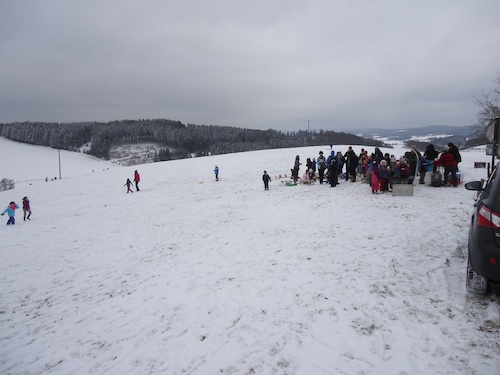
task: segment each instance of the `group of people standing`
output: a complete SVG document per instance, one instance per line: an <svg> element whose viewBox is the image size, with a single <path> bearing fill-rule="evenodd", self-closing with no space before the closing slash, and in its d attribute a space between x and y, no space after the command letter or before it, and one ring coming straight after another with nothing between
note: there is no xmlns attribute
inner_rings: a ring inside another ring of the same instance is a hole
<svg viewBox="0 0 500 375"><path fill-rule="evenodd" d="M323 151L319 151L319 155L317 159L313 158L307 158L306 165L306 170L302 178L303 181L311 181L316 180L316 172L318 172L318 179L320 184L322 184L326 181L331 187L335 187L338 183L339 176L343 174L343 168L346 167L346 171L344 177L347 182L350 178L352 182L356 181L358 161L359 161L358 157L350 146L345 154L338 152L337 153L332 149L329 156L325 157ZM300 157L297 155L295 159L294 167L291 171L293 180L297 183L301 163L300 162Z"/></svg>
<svg viewBox="0 0 500 375"><path fill-rule="evenodd" d="M451 142L439 153L433 144L428 145L423 155L417 150L416 146L412 146L410 151L398 159L388 153L383 154L377 146L371 155L363 148L358 156L354 151L351 145L344 154L332 150L327 158L321 150L317 159L307 158L305 171L301 180L305 182L316 180L316 171L320 185L326 180L334 188L338 183L340 175L347 181L355 182L358 176L370 185L373 193L391 189L394 178L412 185L417 175L419 176L419 183L424 184L425 176L427 172L435 173L438 166L442 166L444 170L442 183L447 186L450 180L453 186L457 186L457 177L458 165L461 161L461 156L457 147ZM299 178L299 171L302 164L297 154L292 170L292 178L296 183Z"/></svg>
<svg viewBox="0 0 500 375"><path fill-rule="evenodd" d="M457 188L458 181L457 177L458 165L461 161L461 156L459 150L451 141L441 152L437 151L432 143L427 146L423 155L417 150L416 146L412 146L410 151L406 152L405 155L397 159L392 155L384 154L376 147L374 153L368 156L366 152L361 156L359 172L370 185L373 193L390 190L394 181L401 183L406 182L409 184L413 184L417 176L419 176L419 184L425 184L425 179L426 173L432 173L432 178L440 178L439 186L443 185L446 186L450 184ZM439 166L443 166L444 170L443 175L436 172Z"/></svg>

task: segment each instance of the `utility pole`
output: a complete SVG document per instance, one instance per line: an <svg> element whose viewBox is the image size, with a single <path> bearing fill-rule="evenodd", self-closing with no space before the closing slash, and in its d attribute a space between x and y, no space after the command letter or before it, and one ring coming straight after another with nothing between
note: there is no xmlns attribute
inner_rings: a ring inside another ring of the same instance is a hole
<svg viewBox="0 0 500 375"><path fill-rule="evenodd" d="M307 120L308 124L308 134L309 132L309 128L310 120Z"/></svg>
<svg viewBox="0 0 500 375"><path fill-rule="evenodd" d="M58 153L59 165L59 179L61 179L61 162L60 153L60 149L58 149Z"/></svg>

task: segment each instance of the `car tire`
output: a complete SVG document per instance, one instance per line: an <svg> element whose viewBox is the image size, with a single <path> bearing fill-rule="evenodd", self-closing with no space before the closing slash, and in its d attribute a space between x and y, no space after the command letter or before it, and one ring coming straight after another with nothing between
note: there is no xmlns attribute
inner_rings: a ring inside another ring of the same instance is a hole
<svg viewBox="0 0 500 375"><path fill-rule="evenodd" d="M488 290L488 280L474 271L470 263L470 259L469 258L467 263L466 278L466 287L468 292L474 294L485 295Z"/></svg>

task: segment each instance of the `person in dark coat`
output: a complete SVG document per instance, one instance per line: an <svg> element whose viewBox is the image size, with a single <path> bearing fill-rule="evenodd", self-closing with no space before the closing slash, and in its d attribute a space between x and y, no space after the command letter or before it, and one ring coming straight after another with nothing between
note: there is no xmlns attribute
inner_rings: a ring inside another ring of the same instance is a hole
<svg viewBox="0 0 500 375"><path fill-rule="evenodd" d="M343 168L345 164L345 159L343 155L342 156L342 152L338 151L336 155L337 156L338 166L338 174L341 175L343 171Z"/></svg>
<svg viewBox="0 0 500 375"><path fill-rule="evenodd" d="M458 149L452 142L448 143L448 148L451 155L453 156L457 163L457 172L458 170L458 164L462 161L460 153Z"/></svg>
<svg viewBox="0 0 500 375"><path fill-rule="evenodd" d="M267 173L267 171L264 171L264 173L262 177L262 179L264 183L265 190L269 190L269 183L271 180L270 176Z"/></svg>
<svg viewBox="0 0 500 375"><path fill-rule="evenodd" d="M320 184L323 184L324 176L324 172L327 167L326 161L327 162L326 158L324 156L322 151L320 151L319 154L317 161L319 176L319 180Z"/></svg>
<svg viewBox="0 0 500 375"><path fill-rule="evenodd" d="M439 152L434 148L436 147L432 144L428 144L424 153L424 157L426 164L427 168L427 172L435 172L436 170L434 166L434 160L438 158L439 154Z"/></svg>
<svg viewBox="0 0 500 375"><path fill-rule="evenodd" d="M309 171L309 169L312 169L312 162L311 158L307 158L306 163L306 170Z"/></svg>
<svg viewBox="0 0 500 375"><path fill-rule="evenodd" d="M351 178L351 182L355 182L356 180L356 170L358 166L358 158L354 151L353 152L352 146L349 146L348 150L345 154L344 156L346 161L346 176L345 180L347 181L350 177Z"/></svg>
<svg viewBox="0 0 500 375"><path fill-rule="evenodd" d="M328 180L330 183L330 187L336 187L338 183L339 173L337 156L333 150L330 154L330 155L326 161L326 165L328 166Z"/></svg>
<svg viewBox="0 0 500 375"><path fill-rule="evenodd" d="M24 214L24 221L26 221L26 219L30 220L31 213L30 204L28 197L23 197L22 200L22 206Z"/></svg>
<svg viewBox="0 0 500 375"><path fill-rule="evenodd" d="M423 156L421 158L420 163L420 167L419 171L420 173L419 184L425 184L425 177L427 172L434 172L434 159L438 158L439 153L435 149L433 144L428 144L425 151Z"/></svg>
<svg viewBox="0 0 500 375"><path fill-rule="evenodd" d="M300 162L300 158L298 154L295 159L294 166L294 167L292 170L292 175L294 182L297 182L299 178L299 171L301 163Z"/></svg>
<svg viewBox="0 0 500 375"><path fill-rule="evenodd" d="M413 182L417 174L417 171L419 171L419 164L421 157L421 153L417 150L416 146L412 146L410 151L405 154L405 157L410 167L410 172L408 178L408 184L413 184Z"/></svg>
<svg viewBox="0 0 500 375"><path fill-rule="evenodd" d="M373 157L375 161L376 161L379 166L380 164L380 163L384 158L384 156L381 150L377 147L375 147L374 153L374 157Z"/></svg>
<svg viewBox="0 0 500 375"><path fill-rule="evenodd" d="M331 187L335 187L337 185L338 181L338 163L336 155L334 151L332 150L330 156L327 161L328 169L328 180L330 184Z"/></svg>

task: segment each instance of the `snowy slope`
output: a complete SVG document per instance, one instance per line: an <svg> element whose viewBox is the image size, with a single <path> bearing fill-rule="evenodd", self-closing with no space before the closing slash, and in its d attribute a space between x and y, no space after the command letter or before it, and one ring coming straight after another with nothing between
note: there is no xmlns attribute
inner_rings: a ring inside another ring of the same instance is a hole
<svg viewBox="0 0 500 375"><path fill-rule="evenodd" d="M289 172L296 154L303 160L317 156L319 147L257 151L127 167L119 167L78 154L65 153L63 180L52 181L36 180L48 174L41 166L54 163L54 150L23 145L0 139L3 163L0 175L18 180L16 189L0 193L2 205L29 196L33 211L32 221L23 223L20 211L15 226L0 225L0 373L5 374L396 374L496 374L500 366L498 337L500 324L498 296L476 297L465 292L466 236L475 194L462 188L434 188L416 184L414 197L399 197L388 194L373 195L368 184L343 182L333 189L326 185L283 187L276 181L264 192L261 176L264 169L272 176ZM491 161L481 149L462 153L465 181L487 177L485 169L473 169L473 161ZM141 173L141 191L128 195L123 185L136 169ZM212 172L216 163L220 169L220 181L215 182ZM401 156L405 149L383 150ZM335 146L335 150L346 151L348 146ZM33 162L24 161L28 152Z"/></svg>

